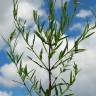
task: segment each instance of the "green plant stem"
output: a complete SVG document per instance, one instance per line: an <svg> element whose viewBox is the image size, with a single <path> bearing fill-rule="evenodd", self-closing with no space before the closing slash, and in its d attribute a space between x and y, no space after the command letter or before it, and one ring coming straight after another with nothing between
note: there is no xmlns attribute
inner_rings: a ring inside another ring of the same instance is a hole
<svg viewBox="0 0 96 96"><path fill-rule="evenodd" d="M59 67L57 66L61 64L58 62L64 58L60 58L62 59L58 59L52 67L51 69L54 70L52 69ZM74 47L72 48L63 56L66 57L66 55L67 55L73 51ZM66 61L68 59L70 59L68 58L65 60L63 61ZM58 65L58 63L59 63L59 64Z"/></svg>
<svg viewBox="0 0 96 96"><path fill-rule="evenodd" d="M51 65L50 58L50 54L51 48L49 44L49 52L48 61L49 71L48 69L49 75L49 91L48 96L51 96L51 86L52 88L51 83L51 67L50 63Z"/></svg>

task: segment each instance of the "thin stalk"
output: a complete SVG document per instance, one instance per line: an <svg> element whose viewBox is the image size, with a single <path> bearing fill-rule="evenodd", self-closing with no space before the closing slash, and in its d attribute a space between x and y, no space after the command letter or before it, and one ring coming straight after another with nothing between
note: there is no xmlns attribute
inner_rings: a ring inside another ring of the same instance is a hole
<svg viewBox="0 0 96 96"><path fill-rule="evenodd" d="M57 68L55 66L59 63L60 65L59 61L63 59L63 58L59 59L58 59L52 67L51 69L54 69L54 67ZM67 54L68 55L71 51L72 53L72 50L75 48L73 46L64 56L65 58ZM65 60L63 61L66 61L68 59L70 59L68 58Z"/></svg>
<svg viewBox="0 0 96 96"><path fill-rule="evenodd" d="M52 88L51 83L51 67L50 63L51 65L50 58L50 54L51 48L49 44L49 52L48 61L49 71L48 69L49 77L49 92L48 96L51 96L51 86Z"/></svg>

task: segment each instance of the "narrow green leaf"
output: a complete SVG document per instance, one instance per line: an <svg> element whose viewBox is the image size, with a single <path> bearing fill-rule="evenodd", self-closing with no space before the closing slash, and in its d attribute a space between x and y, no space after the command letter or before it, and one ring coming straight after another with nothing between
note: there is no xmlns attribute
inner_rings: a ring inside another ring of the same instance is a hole
<svg viewBox="0 0 96 96"><path fill-rule="evenodd" d="M44 49L41 49L39 57L41 61L42 60L43 50Z"/></svg>
<svg viewBox="0 0 96 96"><path fill-rule="evenodd" d="M73 75L71 70L70 75L70 85L72 85L73 81Z"/></svg>
<svg viewBox="0 0 96 96"><path fill-rule="evenodd" d="M43 41L41 42L45 42L45 40L41 35L41 34L36 31L35 34Z"/></svg>
<svg viewBox="0 0 96 96"><path fill-rule="evenodd" d="M26 32L26 41L28 44L29 33L30 32Z"/></svg>
<svg viewBox="0 0 96 96"><path fill-rule="evenodd" d="M62 88L59 84L59 88L61 95L63 91L62 92Z"/></svg>
<svg viewBox="0 0 96 96"><path fill-rule="evenodd" d="M40 30L41 30L42 33L45 23L46 22L43 22L43 23Z"/></svg>
<svg viewBox="0 0 96 96"><path fill-rule="evenodd" d="M66 45L63 51L64 55L67 50L68 52L68 41L66 37Z"/></svg>
<svg viewBox="0 0 96 96"><path fill-rule="evenodd" d="M37 89L39 81L36 81L34 85L34 89Z"/></svg>
<svg viewBox="0 0 96 96"><path fill-rule="evenodd" d="M23 53L18 57L17 62L18 64L21 59L24 53Z"/></svg>
<svg viewBox="0 0 96 96"><path fill-rule="evenodd" d="M13 57L8 51L7 54L12 61L14 61Z"/></svg>
<svg viewBox="0 0 96 96"><path fill-rule="evenodd" d="M14 38L16 36L16 32L15 31L17 30L15 30L10 34L9 41L10 43Z"/></svg>
<svg viewBox="0 0 96 96"><path fill-rule="evenodd" d="M64 52L62 50L59 55L59 60L63 58L64 54Z"/></svg>
<svg viewBox="0 0 96 96"><path fill-rule="evenodd" d="M83 52L87 49L78 49L76 50L75 48L75 53L78 53Z"/></svg>
<svg viewBox="0 0 96 96"><path fill-rule="evenodd" d="M34 70L31 76L31 79L34 77L36 70Z"/></svg>
<svg viewBox="0 0 96 96"><path fill-rule="evenodd" d="M31 44L32 49L33 49L35 42L35 33L34 35L32 45Z"/></svg>
<svg viewBox="0 0 96 96"><path fill-rule="evenodd" d="M63 96L74 96L74 94L72 93L68 94Z"/></svg>
<svg viewBox="0 0 96 96"><path fill-rule="evenodd" d="M74 66L74 70L75 76L76 76L79 71L78 68L77 64L74 63L74 64L73 68Z"/></svg>
<svg viewBox="0 0 96 96"><path fill-rule="evenodd" d="M57 86L55 86L55 90L56 96L58 96L58 91Z"/></svg>
<svg viewBox="0 0 96 96"><path fill-rule="evenodd" d="M18 72L21 77L22 75L23 70L22 65L22 59L20 62L19 71L20 72Z"/></svg>
<svg viewBox="0 0 96 96"><path fill-rule="evenodd" d="M28 75L27 66L27 64L24 69L24 75L27 76Z"/></svg>
<svg viewBox="0 0 96 96"><path fill-rule="evenodd" d="M55 48L55 50L59 48L63 42L63 41L59 43Z"/></svg>
<svg viewBox="0 0 96 96"><path fill-rule="evenodd" d="M78 50L78 45L79 43L78 38L76 42L75 40L75 46L74 44L75 50L74 50L77 54Z"/></svg>
<svg viewBox="0 0 96 96"><path fill-rule="evenodd" d="M33 10L33 13L34 21L36 24L37 18L37 11Z"/></svg>
<svg viewBox="0 0 96 96"><path fill-rule="evenodd" d="M89 26L88 22L84 29L83 36L84 37L85 37L88 31Z"/></svg>
<svg viewBox="0 0 96 96"><path fill-rule="evenodd" d="M42 33L41 32L41 28L40 21L40 17L38 15L37 22L38 32Z"/></svg>
<svg viewBox="0 0 96 96"><path fill-rule="evenodd" d="M95 33L96 32L93 32L91 33L86 36L85 37L84 39L89 37Z"/></svg>
<svg viewBox="0 0 96 96"><path fill-rule="evenodd" d="M53 58L52 57L55 52L55 50L53 48L49 56L49 58Z"/></svg>
<svg viewBox="0 0 96 96"><path fill-rule="evenodd" d="M40 86L39 91L43 92L43 94L46 94L46 93L43 87L42 88L41 80L40 82ZM48 95L44 95L46 96Z"/></svg>

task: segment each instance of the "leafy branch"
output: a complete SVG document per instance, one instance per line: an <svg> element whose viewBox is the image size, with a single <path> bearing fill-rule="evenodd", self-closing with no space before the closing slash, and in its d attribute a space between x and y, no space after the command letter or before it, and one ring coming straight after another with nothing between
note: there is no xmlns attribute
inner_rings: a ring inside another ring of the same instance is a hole
<svg viewBox="0 0 96 96"><path fill-rule="evenodd" d="M96 23L94 26L90 27L90 23L89 25L88 21L83 31L80 35L80 36L76 38L74 42L74 46L70 49L69 50L69 45L70 39L68 35L64 36L64 34L71 24L76 12L78 0L72 0L73 10L73 11L70 17L68 13L68 2L62 3L61 10L61 14L58 19L59 25L57 25L56 21L55 12L55 5L54 0L49 0L48 2L49 12L47 20L48 22L48 26L45 27L45 22L41 23L41 19L36 10L33 11L33 15L35 24L37 27L38 28L34 30L34 35L31 45L29 42L29 36L31 35L29 31L25 29L26 21L27 20L22 21L19 17L18 19L18 8L19 0L13 0L13 13L15 28L15 30L11 33L9 38L7 39L9 40L5 40L9 46L9 51L7 52L9 57L11 60L15 65L17 69L17 74L18 72L20 79L21 77L22 82L17 81L13 80L23 85L24 85L28 92L29 96L32 96L33 91L35 91L37 95L38 96L70 96L74 95L72 91L70 90L71 86L75 83L76 79L77 76L79 71L78 67L76 63L73 64L75 65L70 64L71 60L72 60L74 55L80 52L82 52L86 50L84 49L80 49L79 47L80 43L92 35L95 32L89 33L89 31L90 31L96 27ZM23 57L24 51L22 54L16 53L16 48L18 43L18 39L20 35L22 36L28 47L26 48L36 56L36 59L33 59L31 56L27 55L26 57L31 61L41 68L41 70L43 69L47 71L48 73L48 85L46 89L45 90L43 84L42 86L42 81L37 79L36 72L37 70L34 69L30 71L28 69L28 65L23 66ZM33 49L35 49L34 45L37 37L39 38L42 43L43 46L40 46L40 52L38 53ZM69 78L70 79L66 80L65 81L66 77L62 78L61 77L62 74L67 74L65 73L68 72L70 73ZM57 53L58 55L58 57L54 64L52 64L51 60ZM59 74L58 74L54 78L54 74L53 71L59 68ZM62 44L66 44L65 45L59 53L58 54L58 49L60 48ZM48 60L45 60L43 54L44 54L46 53ZM30 86L24 81L28 80L29 81L31 85ZM12 46L12 41L15 40L14 44ZM47 61L48 64L45 63L45 61ZM60 78L61 82L58 81ZM66 43L63 42L66 41ZM39 61L36 60L38 59Z"/></svg>

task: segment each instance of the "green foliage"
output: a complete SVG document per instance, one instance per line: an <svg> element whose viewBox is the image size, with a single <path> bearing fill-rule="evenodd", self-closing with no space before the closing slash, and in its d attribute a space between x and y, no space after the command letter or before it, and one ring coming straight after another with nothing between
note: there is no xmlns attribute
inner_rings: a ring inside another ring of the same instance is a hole
<svg viewBox="0 0 96 96"><path fill-rule="evenodd" d="M88 32L96 27L96 23L94 26L90 27L89 28L90 23L89 25L88 21L82 33L79 37L75 39L74 45L71 49L67 48L69 47L68 42L69 44L69 36L64 36L65 31L69 28L70 25L75 14L77 8L77 4L78 0L72 0L74 9L71 15L71 17L69 16L67 11L68 7L68 2L66 1L63 5L62 3L61 10L62 14L59 17L59 25L56 24L54 0L49 0L49 13L48 18L49 26L45 26L48 28L44 28L45 24L40 22L41 21L40 17L37 12L34 9L33 14L35 24L37 27L38 28L34 30L34 37L31 45L29 42L29 40L30 32L27 32L25 27L26 21L26 19L24 22L18 18L18 0L13 0L13 15L14 19L15 29L10 35L9 39L6 41L9 46L9 51L7 52L9 57L14 64L15 64L19 75L22 81L22 84L20 81L19 83L23 85L24 85L28 92L29 96L32 96L33 89L37 94L37 96L72 96L74 95L71 90L70 92L70 87L74 84L79 71L78 67L76 63L73 64L75 65L70 64L70 62L75 54L81 52L85 51L85 49L81 49L79 48L79 44L84 40L92 35L95 32L91 33ZM17 43L19 35L21 35L28 46L27 48L34 54L37 58L36 60L32 58L31 56L27 56L29 60L30 60L33 62L42 69L46 70L48 72L49 76L49 84L46 89L43 88L42 81L41 81L36 78L36 73L35 75L36 70L32 69L34 70L29 71L28 69L28 65L23 66L23 52L21 55L15 52L16 46L17 48ZM43 47L40 46L41 51L37 54L34 49L34 46L36 37L37 37L41 40ZM52 57L59 51L57 51L61 46L64 42L62 41L66 41L66 43L64 47L58 54L58 58L55 63L51 65L51 61ZM43 54L45 51L48 57L48 68L47 66L43 60ZM53 75L52 71L59 68L60 70L60 71L58 75L52 79L52 75ZM66 72L68 72L70 73L69 78L70 79L66 80L66 77L62 78L60 76ZM26 84L25 80L29 80L30 84L31 84L31 88ZM15 40L13 47L11 44L12 40ZM37 60L37 59L40 60L38 62ZM61 80L60 82L57 80ZM58 25L58 29L57 27Z"/></svg>

